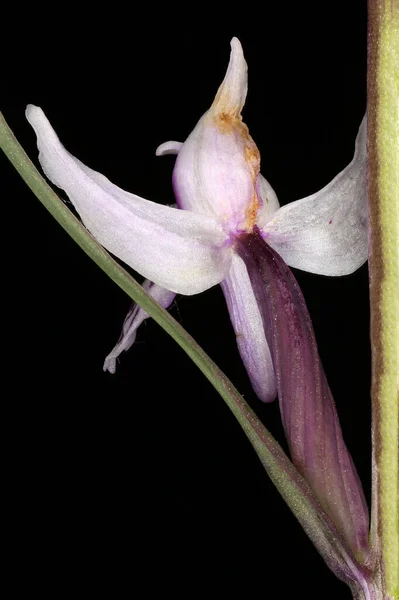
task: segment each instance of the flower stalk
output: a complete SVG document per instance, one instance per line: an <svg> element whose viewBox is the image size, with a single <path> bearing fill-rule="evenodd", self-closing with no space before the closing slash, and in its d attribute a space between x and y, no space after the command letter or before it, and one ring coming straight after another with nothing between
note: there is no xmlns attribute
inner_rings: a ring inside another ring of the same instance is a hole
<svg viewBox="0 0 399 600"><path fill-rule="evenodd" d="M372 501L371 543L378 560L387 597L399 598L399 510L398 487L398 412L399 390L399 124L399 0L369 0L368 96L368 153L369 159L368 182L370 231L369 248L372 362Z"/></svg>

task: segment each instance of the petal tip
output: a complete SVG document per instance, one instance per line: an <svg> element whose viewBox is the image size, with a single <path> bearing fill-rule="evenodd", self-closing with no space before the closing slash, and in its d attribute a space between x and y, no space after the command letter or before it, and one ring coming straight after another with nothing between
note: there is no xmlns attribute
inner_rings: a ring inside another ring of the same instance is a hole
<svg viewBox="0 0 399 600"><path fill-rule="evenodd" d="M237 37L233 37L230 42L231 50L229 63L224 80L219 88L211 109L217 113L227 114L231 116L238 117L240 114L245 102L247 91L247 64L244 57L242 46Z"/></svg>
<svg viewBox="0 0 399 600"><path fill-rule="evenodd" d="M37 106L32 104L28 104L25 111L25 116L27 120L34 130L39 140L39 136L44 134L48 136L50 134L54 136L55 134L44 112L41 108Z"/></svg>
<svg viewBox="0 0 399 600"><path fill-rule="evenodd" d="M25 115L28 121L32 126L33 122L37 121L37 119L41 118L44 114L41 108L32 104L28 104L25 111Z"/></svg>
<svg viewBox="0 0 399 600"><path fill-rule="evenodd" d="M116 370L116 359L111 356L107 356L105 360L104 361L103 367L103 371L111 374L115 374Z"/></svg>
<svg viewBox="0 0 399 600"><path fill-rule="evenodd" d="M367 112L363 118L360 124L357 135L355 143L355 157L358 155L362 156L366 156L367 148Z"/></svg>
<svg viewBox="0 0 399 600"><path fill-rule="evenodd" d="M232 52L241 52L242 56L243 54L242 46L239 40L235 35L231 40L230 43L230 47L231 45Z"/></svg>
<svg viewBox="0 0 399 600"><path fill-rule="evenodd" d="M161 156L173 154L178 154L183 144L180 142L173 141L169 141L164 143L163 143L157 147L155 153L157 157Z"/></svg>

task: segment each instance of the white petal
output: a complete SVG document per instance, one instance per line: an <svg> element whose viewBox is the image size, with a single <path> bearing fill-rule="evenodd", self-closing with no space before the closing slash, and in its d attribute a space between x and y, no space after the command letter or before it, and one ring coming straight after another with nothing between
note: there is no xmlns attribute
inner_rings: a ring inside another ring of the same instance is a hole
<svg viewBox="0 0 399 600"><path fill-rule="evenodd" d="M111 373L115 373L116 367L116 360L123 351L128 351L135 341L137 330L144 320L148 318L148 314L139 306L134 302L128 312L123 324L122 331L118 342L110 353L106 358L104 363L103 370ZM164 308L169 308L175 297L175 293L165 289L145 279L142 285L149 295L153 298Z"/></svg>
<svg viewBox="0 0 399 600"><path fill-rule="evenodd" d="M257 215L256 224L261 229L269 222L272 216L280 207L280 205L276 194L267 180L259 173L257 180L257 191L258 195L261 199L262 203Z"/></svg>
<svg viewBox="0 0 399 600"><path fill-rule="evenodd" d="M173 141L169 141L164 143L157 147L156 152L156 156L162 156L172 154L178 154L183 144L182 142Z"/></svg>
<svg viewBox="0 0 399 600"><path fill-rule="evenodd" d="M29 105L26 112L27 119L35 130L38 139L39 159L46 176L60 188L64 189L89 231L105 248L142 275L161 286L177 293L188 294L198 293L218 283L223 279L229 268L231 251L226 243L226 235L219 223L213 217L194 214L154 203L122 190L102 175L85 166L63 147L40 107Z"/></svg>
<svg viewBox="0 0 399 600"><path fill-rule="evenodd" d="M262 401L269 402L276 398L276 384L271 356L265 334L262 320L246 267L242 259L234 253L228 277L220 284L224 293L237 340L238 348L255 392Z"/></svg>
<svg viewBox="0 0 399 600"><path fill-rule="evenodd" d="M337 276L351 273L361 266L367 259L368 248L367 223L366 151L366 118L364 118L358 133L353 161L324 188L315 194L280 208L273 217L261 230L263 237L282 257L288 265L307 271L320 274Z"/></svg>

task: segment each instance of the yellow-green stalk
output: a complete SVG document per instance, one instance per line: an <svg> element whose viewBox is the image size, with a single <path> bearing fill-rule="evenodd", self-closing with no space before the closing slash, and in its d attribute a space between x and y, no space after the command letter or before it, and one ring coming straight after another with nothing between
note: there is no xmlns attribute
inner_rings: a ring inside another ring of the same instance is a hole
<svg viewBox="0 0 399 600"><path fill-rule="evenodd" d="M399 599L399 539L398 450L399 374L399 0L369 0L368 79L368 137L369 171L368 177L370 232L370 284L372 363L372 420L373 447L372 514L371 542L377 558L386 597Z"/></svg>

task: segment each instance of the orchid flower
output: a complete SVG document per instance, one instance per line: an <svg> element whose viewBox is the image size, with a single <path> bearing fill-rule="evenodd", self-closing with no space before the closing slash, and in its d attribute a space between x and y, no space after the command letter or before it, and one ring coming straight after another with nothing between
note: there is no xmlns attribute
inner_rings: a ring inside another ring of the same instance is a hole
<svg viewBox="0 0 399 600"><path fill-rule="evenodd" d="M287 265L319 274L339 276L352 273L367 260L367 219L365 118L359 130L353 161L325 187L317 193L280 208L275 192L260 172L260 154L241 116L247 92L247 68L240 42L233 37L228 69L211 107L203 116L185 142L168 142L157 148L157 155L177 153L173 176L177 208L157 204L120 189L105 177L84 165L64 148L41 109L29 104L26 117L36 132L41 166L50 180L66 192L88 230L108 250L146 278L145 288L164 307L170 306L176 293L189 295L199 293L217 284L221 284L235 332L240 353L255 391L262 401L273 401L278 390L281 413L294 464L306 479L325 510L357 556L367 552L368 514L360 482L343 439L334 405L318 355L313 332L300 291ZM132 345L139 325L148 315L134 305L125 320L120 341L105 361L105 368L113 373L117 356Z"/></svg>
<svg viewBox="0 0 399 600"><path fill-rule="evenodd" d="M258 228L263 238L291 266L314 273L339 276L352 273L367 260L367 223L365 118L360 128L353 161L325 187L317 193L280 208L276 194L260 172L260 154L241 116L247 92L247 67L240 42L233 37L228 69L213 103L184 143L168 142L157 148L157 155L178 153L173 175L173 185L178 208L159 205L120 189L102 175L85 166L64 149L41 109L30 105L26 114L37 135L41 164L48 178L66 192L86 226L104 247L148 279L147 289L165 309L171 304L176 293L189 295L198 293L220 283L225 296L241 356L256 394L263 402L272 401L276 396L276 384L270 351L245 265L235 250L236 237ZM104 369L114 372L116 357L133 344L139 324L147 317L143 311L133 306L126 318L120 340L105 362Z"/></svg>

